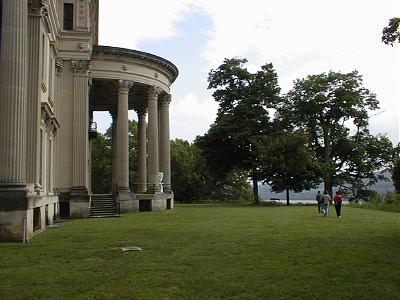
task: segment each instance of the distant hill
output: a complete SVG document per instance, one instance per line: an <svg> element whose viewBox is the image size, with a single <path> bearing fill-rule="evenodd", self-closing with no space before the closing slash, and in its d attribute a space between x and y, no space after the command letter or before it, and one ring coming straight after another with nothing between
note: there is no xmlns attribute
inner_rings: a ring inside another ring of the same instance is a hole
<svg viewBox="0 0 400 300"><path fill-rule="evenodd" d="M274 198L282 200L286 200L286 192L278 193L274 193L270 191L270 185L259 185L259 195L261 199L268 200ZM313 189L309 191L304 191L299 193L295 193L291 191L289 196L291 200L314 200L318 190L322 192L323 190L323 184L321 184L317 189ZM393 183L390 178L389 173L387 176L390 181L386 182L379 182L370 188L376 191L381 195L383 195L390 191L394 191L394 187ZM333 191L334 192L336 191L335 187Z"/></svg>

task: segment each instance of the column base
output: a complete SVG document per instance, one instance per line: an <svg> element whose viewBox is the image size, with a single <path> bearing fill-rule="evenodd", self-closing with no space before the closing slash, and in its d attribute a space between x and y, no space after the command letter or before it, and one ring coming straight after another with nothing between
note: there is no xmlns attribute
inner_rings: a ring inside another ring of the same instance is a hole
<svg viewBox="0 0 400 300"><path fill-rule="evenodd" d="M147 193L160 193L160 185L158 184L148 184L147 189Z"/></svg>
<svg viewBox="0 0 400 300"><path fill-rule="evenodd" d="M138 185L137 183L137 188L135 189L135 193L139 194L143 194L147 192L147 184L145 183L139 183Z"/></svg>
<svg viewBox="0 0 400 300"><path fill-rule="evenodd" d="M131 193L130 188L128 187L118 187L117 192L118 193L126 194Z"/></svg>
<svg viewBox="0 0 400 300"><path fill-rule="evenodd" d="M90 197L88 189L85 187L73 187L70 192L69 197L69 217L72 218L85 218L90 216Z"/></svg>
<svg viewBox="0 0 400 300"><path fill-rule="evenodd" d="M5 211L24 210L28 209L28 195L29 191L26 184L0 184L0 211Z"/></svg>
<svg viewBox="0 0 400 300"><path fill-rule="evenodd" d="M117 210L121 213L136 212L139 210L138 206L138 202L135 198L135 195L128 190L130 192L119 192L117 196Z"/></svg>

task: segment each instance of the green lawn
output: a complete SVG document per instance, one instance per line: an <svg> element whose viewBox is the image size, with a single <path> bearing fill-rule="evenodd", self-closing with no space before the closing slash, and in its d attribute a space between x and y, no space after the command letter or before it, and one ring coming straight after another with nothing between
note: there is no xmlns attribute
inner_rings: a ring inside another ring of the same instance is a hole
<svg viewBox="0 0 400 300"><path fill-rule="evenodd" d="M315 206L269 207L210 205L195 205L191 206L177 206L175 210L155 213L128 214L119 218L75 220L61 223L62 227L48 230L35 237L27 244L0 244L0 299L187 299L400 299L400 215L395 213L344 207L342 219L336 218L332 209L330 217L325 218L317 214ZM143 252L121 252L120 246L135 245L143 248Z"/></svg>

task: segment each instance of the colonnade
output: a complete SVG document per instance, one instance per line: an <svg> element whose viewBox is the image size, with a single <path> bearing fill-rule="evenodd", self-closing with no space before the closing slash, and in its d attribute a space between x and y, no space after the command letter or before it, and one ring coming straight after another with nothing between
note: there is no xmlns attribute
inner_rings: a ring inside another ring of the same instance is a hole
<svg viewBox="0 0 400 300"><path fill-rule="evenodd" d="M161 191L161 187L159 183L159 172L163 172L163 192L171 192L170 146L169 119L169 106L171 99L171 95L163 93L160 88L153 86L149 86L147 94L148 126L146 129L146 118L147 112L145 107L141 107L137 109L138 119L138 181L133 192L137 194L150 193L156 193ZM129 139L128 100L130 90L135 83L128 80L117 80L118 100L118 107L116 111L110 112L113 120L112 127L112 178L113 188L116 188L118 193L130 193L129 180Z"/></svg>

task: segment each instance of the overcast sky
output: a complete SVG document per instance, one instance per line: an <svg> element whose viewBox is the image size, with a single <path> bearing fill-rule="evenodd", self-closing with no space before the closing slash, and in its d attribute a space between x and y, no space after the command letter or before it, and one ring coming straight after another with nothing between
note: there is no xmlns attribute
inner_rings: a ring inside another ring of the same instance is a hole
<svg viewBox="0 0 400 300"><path fill-rule="evenodd" d="M372 134L385 133L394 144L399 143L400 116L400 44L391 47L381 43L381 31L391 17L400 16L399 0L376 1L348 0L325 1L317 0L250 0L244 1L222 0L112 0L100 0L99 44L134 49L158 55L173 62L180 69L180 75L172 86L171 119L171 137L193 141L197 135L203 135L215 119L218 106L211 96L212 91L207 90L207 75L210 69L215 69L222 63L224 58L243 57L249 60L248 67L251 72L266 63L273 63L283 94L291 88L294 79L330 71L348 72L357 69L364 78L364 86L377 94L381 109L371 113L370 127ZM110 118L105 114L97 113L95 118L102 133L110 124ZM132 111L129 116L136 119L136 114Z"/></svg>

